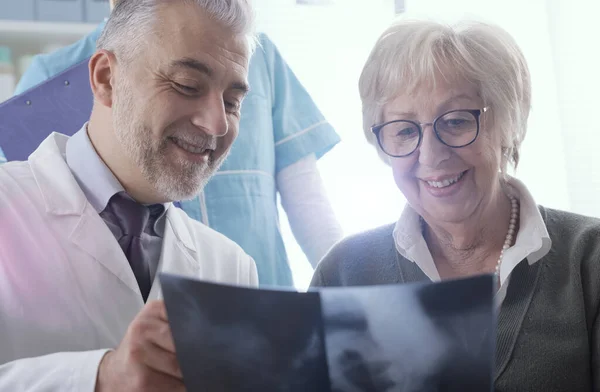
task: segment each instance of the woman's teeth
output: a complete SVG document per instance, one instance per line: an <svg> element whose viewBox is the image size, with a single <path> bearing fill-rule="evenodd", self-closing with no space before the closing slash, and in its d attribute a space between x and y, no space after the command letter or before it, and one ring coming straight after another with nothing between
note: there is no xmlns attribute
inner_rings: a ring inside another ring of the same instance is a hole
<svg viewBox="0 0 600 392"><path fill-rule="evenodd" d="M441 181L426 181L429 186L437 188L444 188L449 186L459 181L465 173L465 172L460 173L460 174L453 178L448 178Z"/></svg>

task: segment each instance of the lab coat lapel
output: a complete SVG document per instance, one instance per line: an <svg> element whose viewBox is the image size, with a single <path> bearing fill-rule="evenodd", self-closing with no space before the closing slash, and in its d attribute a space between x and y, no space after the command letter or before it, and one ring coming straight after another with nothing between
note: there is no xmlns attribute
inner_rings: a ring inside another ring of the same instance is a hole
<svg viewBox="0 0 600 392"><path fill-rule="evenodd" d="M39 189L43 197L47 214L53 215L51 221L61 222L58 235L65 235L78 248L87 254L113 274L132 290L138 293L142 302L141 294L136 280L127 260L118 243L102 219L88 201L71 172L64 158L64 153L68 137L62 134L52 133L29 158L30 166Z"/></svg>
<svg viewBox="0 0 600 392"><path fill-rule="evenodd" d="M73 219L73 228L69 237L72 242L79 248L105 267L109 271L113 274L128 287L137 294L142 304L143 302L139 286L129 263L126 257L114 236L110 231L106 224L88 202L85 212L79 216L79 219Z"/></svg>
<svg viewBox="0 0 600 392"><path fill-rule="evenodd" d="M160 274L163 272L186 276L196 277L200 277L201 273L201 265L197 258L197 252L192 237L191 228L182 215L186 213L179 210L171 204L168 205L165 230L161 255L157 271L149 296L148 300L162 299L162 294L160 284Z"/></svg>

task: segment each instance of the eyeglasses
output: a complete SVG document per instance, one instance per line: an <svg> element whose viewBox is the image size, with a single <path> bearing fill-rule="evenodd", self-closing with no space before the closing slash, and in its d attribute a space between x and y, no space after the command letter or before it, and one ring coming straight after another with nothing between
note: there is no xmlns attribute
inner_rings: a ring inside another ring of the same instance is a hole
<svg viewBox="0 0 600 392"><path fill-rule="evenodd" d="M445 145L452 148L460 148L472 144L478 136L480 128L480 115L490 108L485 106L482 110L453 110L440 115L430 123L419 123L408 120L395 120L374 126L370 129L375 135L382 150L391 157L405 157L415 152L422 143L424 126L431 125L438 140Z"/></svg>

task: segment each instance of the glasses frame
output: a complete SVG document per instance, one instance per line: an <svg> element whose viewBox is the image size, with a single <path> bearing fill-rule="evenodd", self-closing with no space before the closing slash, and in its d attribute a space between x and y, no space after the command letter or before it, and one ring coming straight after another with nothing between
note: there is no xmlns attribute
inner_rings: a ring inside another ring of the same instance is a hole
<svg viewBox="0 0 600 392"><path fill-rule="evenodd" d="M371 131L376 137L379 146L386 155L396 158L406 157L418 150L422 142L424 133L423 128L426 126L431 125L437 139L443 144L451 148L463 148L475 142L480 132L480 116L489 110L489 105L480 109L457 109L446 112L436 117L432 122L426 123L419 123L414 121L401 119L389 121L381 124L372 126ZM450 145L443 141L437 130L436 124L438 120L447 115L456 112L467 112L475 116L477 128L475 136L472 141L463 145L455 146ZM384 126L400 122L406 122L415 125L419 133L419 140L413 151L407 154L401 155L393 155L385 151L385 150L381 143L380 134L381 130Z"/></svg>

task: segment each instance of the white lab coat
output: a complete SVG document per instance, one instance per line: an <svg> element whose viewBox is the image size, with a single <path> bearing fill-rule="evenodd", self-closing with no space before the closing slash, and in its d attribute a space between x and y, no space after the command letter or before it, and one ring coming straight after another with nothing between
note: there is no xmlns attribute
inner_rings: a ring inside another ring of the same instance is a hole
<svg viewBox="0 0 600 392"><path fill-rule="evenodd" d="M54 391L93 392L99 363L106 351L117 346L123 337L129 324L144 305L136 279L120 246L102 219L86 199L65 161L64 154L67 136L52 133L26 161L0 165L0 391ZM167 210L164 239L158 270L228 284L256 286L258 278L254 261L238 246L227 238L190 218L182 211L170 205ZM148 300L161 298L159 283L155 278Z"/></svg>

